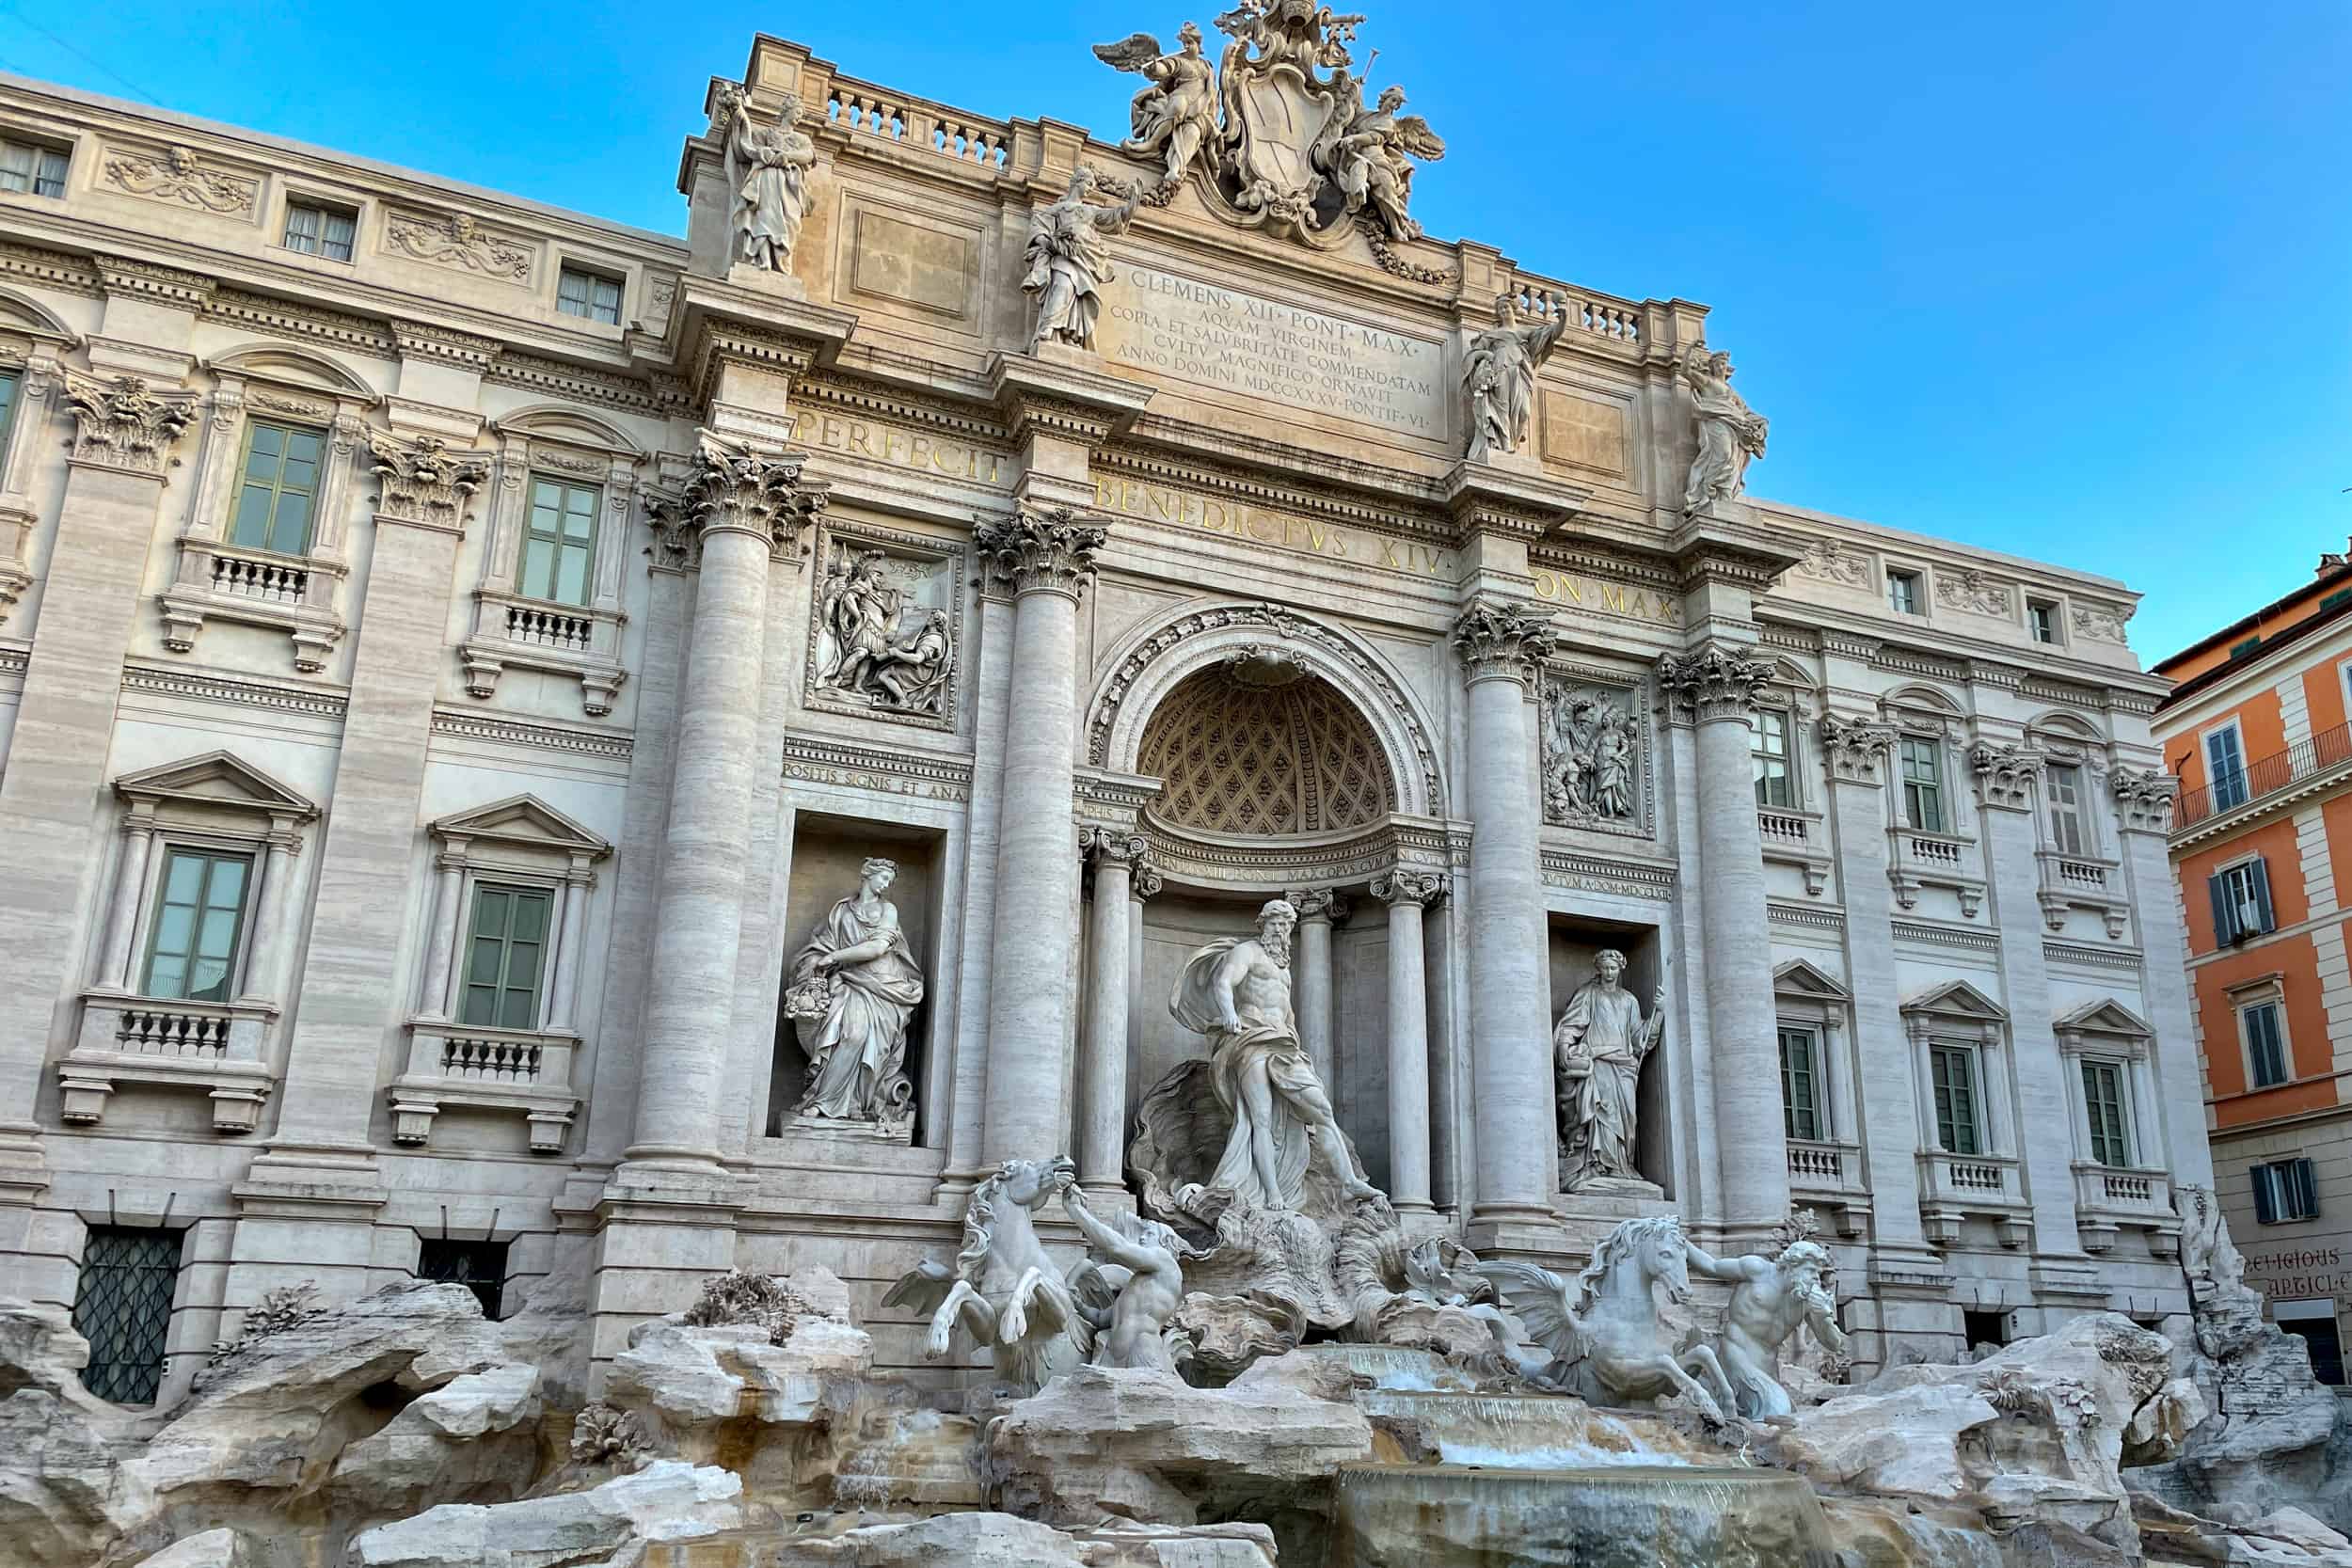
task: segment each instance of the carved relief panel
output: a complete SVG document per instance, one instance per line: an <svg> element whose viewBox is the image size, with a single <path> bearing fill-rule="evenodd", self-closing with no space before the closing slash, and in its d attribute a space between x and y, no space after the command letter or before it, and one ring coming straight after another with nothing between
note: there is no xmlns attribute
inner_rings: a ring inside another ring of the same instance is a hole
<svg viewBox="0 0 2352 1568"><path fill-rule="evenodd" d="M1545 818L1548 825L1644 837L1654 835L1653 743L1638 682L1610 672L1554 664L1543 672L1539 722Z"/></svg>
<svg viewBox="0 0 2352 1568"><path fill-rule="evenodd" d="M813 590L804 701L808 706L946 730L954 729L964 641L961 584L967 574L961 547L917 534L848 522L828 522L819 536Z"/></svg>

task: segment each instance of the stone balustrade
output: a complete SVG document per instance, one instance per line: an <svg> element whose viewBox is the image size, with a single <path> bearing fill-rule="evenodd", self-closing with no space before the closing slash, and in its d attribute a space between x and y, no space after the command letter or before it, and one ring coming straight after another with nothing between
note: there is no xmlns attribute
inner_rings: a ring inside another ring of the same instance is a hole
<svg viewBox="0 0 2352 1568"><path fill-rule="evenodd" d="M2074 1164L2074 1199L2078 1231L2085 1250L2097 1254L2111 1249L2121 1229L2133 1228L2147 1231L2151 1247L2159 1257L2177 1256L2181 1223L2173 1205L2170 1174L2159 1167L2115 1167L2079 1160Z"/></svg>
<svg viewBox="0 0 2352 1568"><path fill-rule="evenodd" d="M436 1116L449 1106L521 1116L527 1121L531 1151L540 1154L561 1153L580 1101L572 1087L572 1067L580 1040L569 1032L500 1029L421 1020L411 1022L407 1066L389 1088L395 1142L415 1148L428 1144Z"/></svg>
<svg viewBox="0 0 2352 1568"><path fill-rule="evenodd" d="M1861 1146L1848 1141L1788 1139L1786 1146L1789 1187L1794 1202L1828 1211L1840 1234L1849 1237L1866 1234L1872 1203L1865 1178Z"/></svg>
<svg viewBox="0 0 2352 1568"><path fill-rule="evenodd" d="M1819 896L1824 890L1833 863L1824 822L1820 814L1787 808L1758 808L1757 816L1758 831L1764 860L1796 865L1803 874L1806 894Z"/></svg>
<svg viewBox="0 0 2352 1568"><path fill-rule="evenodd" d="M112 1092L125 1083L202 1091L212 1100L214 1131L229 1135L254 1131L275 1082L266 1066L266 1045L277 1009L256 1003L217 1004L94 994L85 998L74 1049L58 1064L62 1120L71 1125L100 1125Z"/></svg>
<svg viewBox="0 0 2352 1568"><path fill-rule="evenodd" d="M1923 887L1947 888L1957 895L1963 917L1974 918L1981 907L1986 886L1981 850L1974 840L1961 835L1899 827L1889 829L1890 847L1887 874L1899 906L1905 911L1916 909Z"/></svg>
<svg viewBox="0 0 2352 1568"><path fill-rule="evenodd" d="M1961 1241L1963 1221L1969 1218L1991 1219L2001 1245L2014 1249L2026 1246L2031 1239L2030 1206L2024 1193L2019 1160L2012 1156L1957 1154L1941 1148L1917 1153L1921 1216L1928 1238L1940 1245L1951 1246Z"/></svg>
<svg viewBox="0 0 2352 1568"><path fill-rule="evenodd" d="M942 156L992 170L1003 165L1010 140L1010 128L1003 123L838 76L828 86L826 121L857 135L869 136L909 147L924 148Z"/></svg>

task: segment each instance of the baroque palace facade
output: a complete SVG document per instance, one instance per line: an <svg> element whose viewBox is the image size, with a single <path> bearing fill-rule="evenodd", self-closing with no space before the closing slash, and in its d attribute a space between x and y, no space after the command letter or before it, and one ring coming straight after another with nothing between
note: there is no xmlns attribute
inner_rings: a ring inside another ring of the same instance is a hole
<svg viewBox="0 0 2352 1568"><path fill-rule="evenodd" d="M1190 956L1286 900L1297 1035L1337 1122L1407 1230L1560 1266L1625 1216L1673 1212L1709 1247L1761 1246L1800 1210L1837 1257L1843 1318L1866 1364L2038 1331L2095 1307L2155 1320L2185 1310L2172 1187L2212 1179L2165 837L2170 808L2120 583L1745 497L1764 435L1688 301L1616 298L1532 273L1485 245L1427 240L1407 212L1415 166L1443 143L1347 70L1352 30L1285 2L1232 13L1217 97L1196 33L1097 51L1146 78L1125 142L909 99L765 36L684 145L685 241L171 114L0 78L0 1272L23 1293L77 1308L116 1398L170 1398L265 1291L306 1280L336 1298L419 1273L469 1280L493 1307L577 1303L601 1359L713 1270L827 1265L850 1281L888 1365L920 1364L920 1323L880 1298L918 1258L953 1250L966 1196L1001 1160L1069 1154L1098 1206L1125 1204L1129 1135L1216 1021L1170 1009Z"/></svg>

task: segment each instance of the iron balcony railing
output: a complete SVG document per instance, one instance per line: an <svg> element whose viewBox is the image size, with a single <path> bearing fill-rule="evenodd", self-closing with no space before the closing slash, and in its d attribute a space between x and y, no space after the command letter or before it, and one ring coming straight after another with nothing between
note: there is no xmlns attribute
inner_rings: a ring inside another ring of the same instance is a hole
<svg viewBox="0 0 2352 1568"><path fill-rule="evenodd" d="M2241 807L2316 774L2352 761L2352 722L2324 732L2306 741L2222 774L2198 789L2183 792L2175 817L2175 831Z"/></svg>

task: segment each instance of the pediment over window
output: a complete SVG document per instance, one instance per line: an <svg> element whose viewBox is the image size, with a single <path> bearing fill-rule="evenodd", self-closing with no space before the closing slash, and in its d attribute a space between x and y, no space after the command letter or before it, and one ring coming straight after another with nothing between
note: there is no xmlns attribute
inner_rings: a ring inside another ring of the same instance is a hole
<svg viewBox="0 0 2352 1568"><path fill-rule="evenodd" d="M610 853L612 846L599 835L532 795L521 795L436 820L429 827L435 838L461 839L516 847L556 851L595 860Z"/></svg>
<svg viewBox="0 0 2352 1568"><path fill-rule="evenodd" d="M2135 1013L2110 998L2089 1003L2067 1013L2055 1021L2055 1028L2060 1032L2146 1038L2153 1035L2151 1026Z"/></svg>
<svg viewBox="0 0 2352 1568"><path fill-rule="evenodd" d="M618 426L580 410L562 404L536 404L498 417L490 421L491 430L501 436L533 438L623 454L634 460L646 456L644 447Z"/></svg>
<svg viewBox="0 0 2352 1568"><path fill-rule="evenodd" d="M1927 1015L1947 1020L1956 1019L1987 1023L2007 1022L2008 1016L2005 1009L1965 980L1952 980L1901 1003L1900 1011L1906 1015Z"/></svg>
<svg viewBox="0 0 2352 1568"><path fill-rule="evenodd" d="M113 787L123 799L151 805L167 801L244 810L307 820L318 816L318 806L267 773L222 750L199 757L138 771L117 779Z"/></svg>
<svg viewBox="0 0 2352 1568"><path fill-rule="evenodd" d="M371 405L378 401L376 393L349 370L325 355L292 345L263 344L241 349L206 360L206 368L217 375L239 376L282 386L310 389L342 399L348 399Z"/></svg>
<svg viewBox="0 0 2352 1568"><path fill-rule="evenodd" d="M1847 1003L1851 1001L1851 991L1838 981L1807 960L1800 958L1783 963L1774 970L1774 989L1776 995L1785 998L1797 997L1822 1002Z"/></svg>

